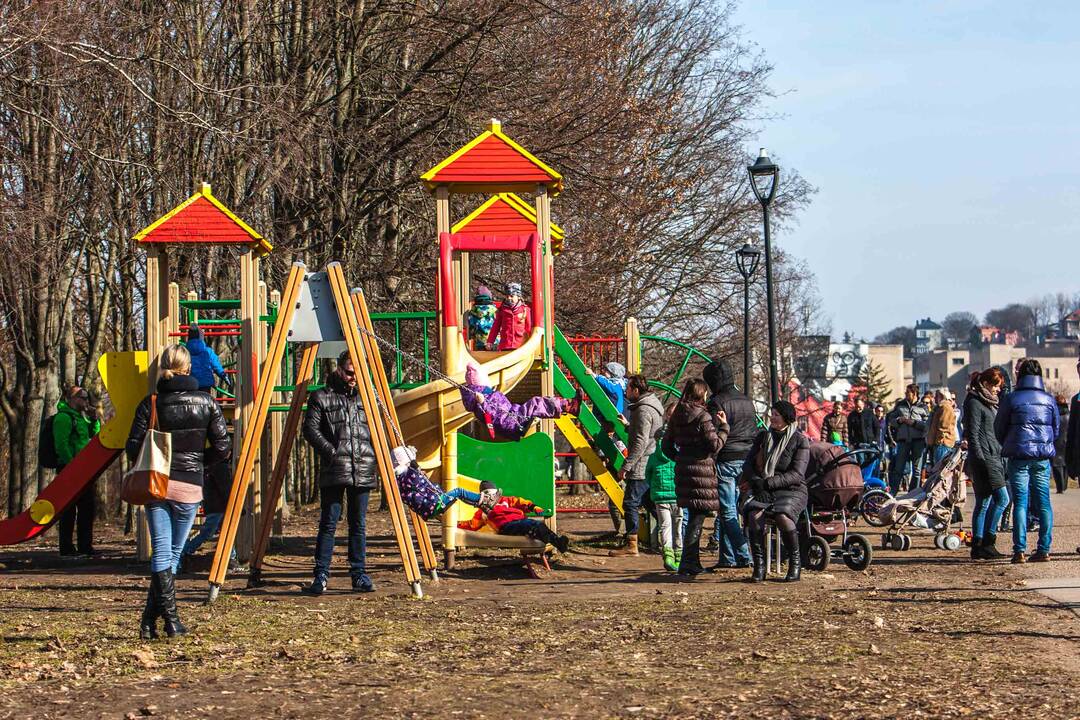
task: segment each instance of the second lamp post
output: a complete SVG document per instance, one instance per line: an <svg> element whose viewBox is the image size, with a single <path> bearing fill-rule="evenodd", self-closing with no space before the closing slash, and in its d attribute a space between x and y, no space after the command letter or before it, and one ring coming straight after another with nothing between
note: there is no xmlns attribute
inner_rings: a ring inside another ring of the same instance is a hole
<svg viewBox="0 0 1080 720"><path fill-rule="evenodd" d="M748 167L753 191L763 209L765 266L766 276L766 298L768 321L770 404L781 399L779 385L772 269L769 206L777 191L779 180L779 167L771 161L766 148L761 148L756 162ZM759 183L768 183L767 187L760 187Z"/></svg>
<svg viewBox="0 0 1080 720"><path fill-rule="evenodd" d="M743 363L744 367L744 392L747 397L751 397L752 378L750 346L750 324L749 320L750 292L749 287L751 278L756 271L760 258L760 252L755 246L748 242L736 251L736 261L737 267L744 281Z"/></svg>

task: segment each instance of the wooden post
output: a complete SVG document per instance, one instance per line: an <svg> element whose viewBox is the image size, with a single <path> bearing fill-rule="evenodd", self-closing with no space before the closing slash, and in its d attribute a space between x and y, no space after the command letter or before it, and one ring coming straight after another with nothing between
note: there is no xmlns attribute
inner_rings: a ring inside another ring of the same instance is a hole
<svg viewBox="0 0 1080 720"><path fill-rule="evenodd" d="M277 492L269 496L269 502L274 503L273 516L273 535L280 536L283 531L283 520L287 515L288 509L284 502L283 483L279 483ZM281 412L273 412L270 418L270 432L271 458L277 458L283 441L283 431L286 418ZM279 290L273 290L270 294L270 303L280 309L281 295ZM274 393L271 404L280 404L284 401L283 393ZM285 455L286 465L288 461L288 451ZM277 472L276 463L273 467L273 472Z"/></svg>
<svg viewBox="0 0 1080 720"><path fill-rule="evenodd" d="M180 296L178 284L174 282L169 282L167 291L168 297L168 329L165 340L166 344L178 343L182 338L172 336L171 334L179 331L181 322L180 311Z"/></svg>
<svg viewBox="0 0 1080 720"><path fill-rule="evenodd" d="M446 433L440 452L440 477L444 490L450 490L456 485L457 471L457 431ZM441 185L435 189L436 214L437 225L436 230L436 239L444 232L451 232L449 190L447 186ZM442 515L444 556L447 569L453 569L456 549L454 543L454 524L455 512L447 512ZM445 328L443 336L439 338L440 343L442 372L453 373L458 369L450 366L454 361L449 357L452 352L450 346L451 340L447 338ZM441 293L436 292L436 296L441 299Z"/></svg>
<svg viewBox="0 0 1080 720"><path fill-rule="evenodd" d="M146 316L145 327L146 347L148 355L148 393L156 393L156 384L159 373L159 360L161 352L167 342L169 298L168 294L169 276L168 255L164 248L149 246L146 252ZM143 508L138 507L135 514L136 548L137 560L148 561L151 553L150 541Z"/></svg>
<svg viewBox="0 0 1080 720"><path fill-rule="evenodd" d="M280 497L285 476L288 470L290 453L298 431L303 412L303 406L308 396L308 386L312 378L319 345L312 343L303 347L295 379L295 386L280 445L275 449L273 469L266 497ZM271 532L276 521L273 513L265 512L256 538L250 566L249 587L261 585L261 571Z"/></svg>
<svg viewBox="0 0 1080 720"><path fill-rule="evenodd" d="M365 297L361 289L355 289L352 294L353 305L360 326L362 344L369 360L375 385L375 393L388 413L386 418L389 446L393 447L404 443L399 420L378 346ZM438 581L437 562L426 522L416 512L410 512L411 518L425 568L433 581ZM387 503L401 507L403 503L396 480L390 484L390 496Z"/></svg>
<svg viewBox="0 0 1080 720"><path fill-rule="evenodd" d="M631 317L627 319L624 328L625 349L624 364L627 369L627 374L635 374L641 372L640 334L637 320Z"/></svg>
<svg viewBox="0 0 1080 720"><path fill-rule="evenodd" d="M543 293L544 318L533 320L537 325L542 323L544 330L544 355L545 365L541 378L541 394L545 396L555 396L554 381L554 333L555 321L554 310L553 257L551 243L550 197L547 185L541 184L537 186L536 205L537 230L541 246L542 254L540 286L532 291ZM546 433L554 440L555 424L553 420L543 420L540 426L542 431ZM553 513L545 522L553 531L557 530L557 514Z"/></svg>
<svg viewBox="0 0 1080 720"><path fill-rule="evenodd" d="M364 408L381 477L383 491L388 498L393 498L396 482L383 416L374 392L371 367L361 341L358 321L340 264L335 262L328 265L327 272L339 317L357 378L357 388ZM422 597L418 565L401 502L388 502L395 535L404 566L406 576L415 597Z"/></svg>
<svg viewBox="0 0 1080 720"><path fill-rule="evenodd" d="M249 411L250 422L245 422L239 458L234 474L231 490L211 569L208 603L214 600L227 572L228 559L235 541L242 509L245 505L246 497L262 432L265 428L273 387L277 379L285 349L289 330L306 269L302 262L293 264L283 297L282 310L264 366L263 377L260 378L259 391ZM245 354L250 349L249 345L243 349Z"/></svg>
<svg viewBox="0 0 1080 720"><path fill-rule="evenodd" d="M190 323L197 323L199 319L199 312L197 308L189 309L188 316ZM186 294L186 299L190 301L198 300L198 295L193 289Z"/></svg>
<svg viewBox="0 0 1080 720"><path fill-rule="evenodd" d="M241 283L240 298L241 304L239 320L241 327L240 346L236 365L239 376L237 384L234 445L239 446L238 440L245 435L252 420L252 411L255 397L257 366L256 361L256 321L257 283L254 250L249 249L240 256L240 275ZM241 517L236 537L236 547L238 558L242 563L248 561L252 551L254 528L254 500L245 491L246 511ZM244 482L250 484L256 477L255 472L259 459L257 455L251 460L251 468Z"/></svg>

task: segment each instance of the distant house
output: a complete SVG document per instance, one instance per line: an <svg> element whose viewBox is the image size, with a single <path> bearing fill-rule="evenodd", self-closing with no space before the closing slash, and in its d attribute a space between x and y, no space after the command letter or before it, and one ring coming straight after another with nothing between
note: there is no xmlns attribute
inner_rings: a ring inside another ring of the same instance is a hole
<svg viewBox="0 0 1080 720"><path fill-rule="evenodd" d="M915 343L915 355L921 355L941 347L943 340L943 329L941 325L933 321L929 317L916 322L914 329L916 338Z"/></svg>
<svg viewBox="0 0 1080 720"><path fill-rule="evenodd" d="M1059 322L1060 326L1059 331L1061 337L1068 338L1080 338L1080 308L1064 316Z"/></svg>

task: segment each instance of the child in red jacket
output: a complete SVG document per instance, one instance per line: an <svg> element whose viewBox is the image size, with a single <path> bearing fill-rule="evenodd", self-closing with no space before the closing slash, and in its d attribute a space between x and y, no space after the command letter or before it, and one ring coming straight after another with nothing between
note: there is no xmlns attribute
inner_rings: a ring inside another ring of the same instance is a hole
<svg viewBox="0 0 1080 720"><path fill-rule="evenodd" d="M508 283L507 288L507 298L499 305L494 321L487 339L486 347L490 349L496 348L501 351L513 350L521 346L534 327L530 308L523 301L521 283Z"/></svg>
<svg viewBox="0 0 1080 720"><path fill-rule="evenodd" d="M530 501L522 498L511 496L503 496L494 483L484 480L480 486L480 496L479 509L470 520L459 522L458 527L465 530L479 531L486 526L491 528L498 534L525 536L553 545L562 553L567 552L570 542L566 535L557 535L541 521L526 517L526 514L540 513L544 510Z"/></svg>

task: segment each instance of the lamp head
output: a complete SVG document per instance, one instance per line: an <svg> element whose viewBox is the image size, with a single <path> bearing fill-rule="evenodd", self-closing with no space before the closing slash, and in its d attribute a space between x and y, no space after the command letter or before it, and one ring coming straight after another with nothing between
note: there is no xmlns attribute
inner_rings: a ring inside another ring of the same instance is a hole
<svg viewBox="0 0 1080 720"><path fill-rule="evenodd" d="M747 242L740 248L736 252L736 261L739 271L745 280L754 274L758 266L761 253L752 243Z"/></svg>
<svg viewBox="0 0 1080 720"><path fill-rule="evenodd" d="M752 187L756 197L763 205L767 205L774 197L778 185L779 175L779 167L771 161L767 149L761 148L754 164L748 166Z"/></svg>

